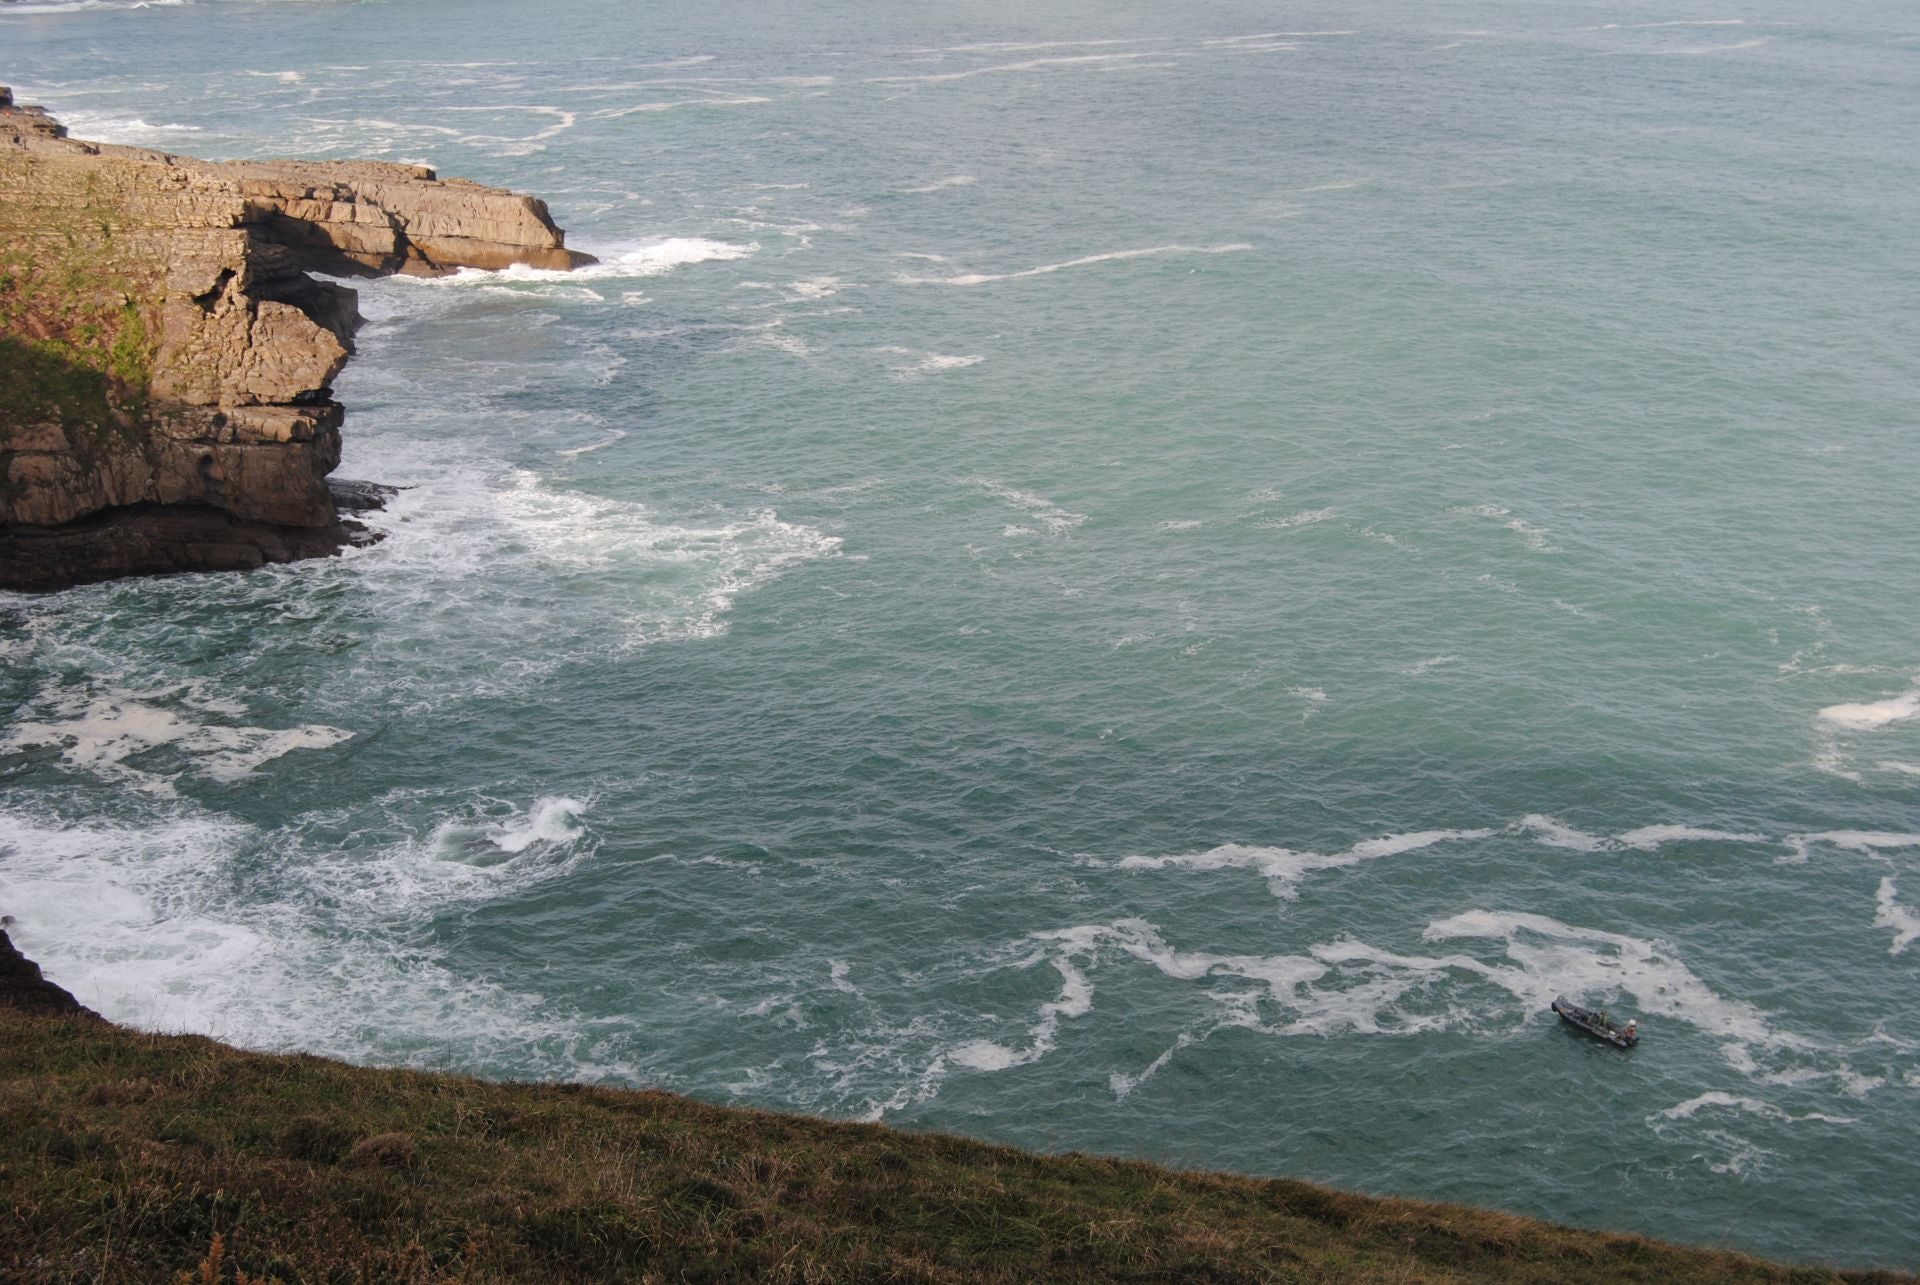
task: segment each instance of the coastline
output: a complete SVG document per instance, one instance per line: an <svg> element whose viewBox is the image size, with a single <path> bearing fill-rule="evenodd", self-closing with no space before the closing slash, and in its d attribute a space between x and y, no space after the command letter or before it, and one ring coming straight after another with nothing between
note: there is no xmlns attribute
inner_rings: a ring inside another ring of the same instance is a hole
<svg viewBox="0 0 1920 1285"><path fill-rule="evenodd" d="M0 87L0 357L0 588L40 592L126 576L245 569L331 554L372 537L343 514L379 506L380 488L329 481L340 460L346 407L332 395L363 321L346 279L528 266L566 271L594 260L568 248L544 204L531 196L438 175L426 166L354 161L203 161L178 154L76 139L45 108L17 103Z"/></svg>
<svg viewBox="0 0 1920 1285"><path fill-rule="evenodd" d="M9 709L0 898L50 972L121 1023L373 1066L438 1066L498 1079L650 1085L732 1103L1448 1200L1834 1266L1920 1265L1901 1190L1920 1190L1914 974L1917 611L1897 594L1916 510L1900 416L1913 384L1882 338L1914 329L1884 251L1901 243L1900 49L1873 47L1886 15L1758 9L1724 25L1571 30L1559 12L1467 5L1456 24L1492 33L1429 55L1416 11L1253 57L1220 51L1239 14L1058 12L898 14L820 59L843 14L793 14L741 32L697 5L666 10L646 52L690 65L601 76L641 50L510 6L438 34L422 9L265 7L234 29L232 6L199 2L9 20L19 77L81 136L208 157L378 156L541 195L605 268L347 283L369 321L332 396L351 410L339 473L413 486L368 521L383 545L247 575L180 575L0 601ZM1560 991L1649 1021L1649 1042L1628 1059L1557 1029L1545 1002ZM1080 61L947 44L1153 36Z"/></svg>

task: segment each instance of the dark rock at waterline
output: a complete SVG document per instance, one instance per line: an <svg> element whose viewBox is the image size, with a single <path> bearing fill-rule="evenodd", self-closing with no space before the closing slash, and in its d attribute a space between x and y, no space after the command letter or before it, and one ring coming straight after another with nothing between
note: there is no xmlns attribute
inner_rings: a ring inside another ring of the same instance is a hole
<svg viewBox="0 0 1920 1285"><path fill-rule="evenodd" d="M44 1015L98 1018L98 1014L80 1004L71 993L44 978L38 965L22 955L12 943L4 928L0 928L0 1007Z"/></svg>
<svg viewBox="0 0 1920 1285"><path fill-rule="evenodd" d="M265 565L331 555L348 546L369 543L375 538L360 523L337 517L321 526L302 526L251 521L211 506L141 504L95 513L76 521L46 528L19 524L6 528L0 540L0 586L27 592L45 592L119 578L194 572L254 570Z"/></svg>
<svg viewBox="0 0 1920 1285"><path fill-rule="evenodd" d="M403 488L391 485L359 480L328 478L327 485L337 508L344 512L362 513L382 509Z"/></svg>

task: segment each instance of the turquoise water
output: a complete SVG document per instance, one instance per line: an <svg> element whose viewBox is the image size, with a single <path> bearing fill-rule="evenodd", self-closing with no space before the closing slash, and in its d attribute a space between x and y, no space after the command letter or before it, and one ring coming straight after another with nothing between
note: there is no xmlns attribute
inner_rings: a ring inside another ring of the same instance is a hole
<svg viewBox="0 0 1920 1285"><path fill-rule="evenodd" d="M700 1097L1447 1199L1803 1259L1914 1265L1920 1158L1920 276L1920 19L1902 4L1546 4L1009 6L523 4L14 4L0 18L0 76L89 136L217 156L381 156L540 193L599 268L366 284L361 350L336 390L350 408L343 475L403 484L378 547L329 563L0 599L0 903L48 972L116 1019L376 1062L662 1086ZM1569 1037L1545 1010L1556 993L1639 1015L1646 1039L1630 1056Z"/></svg>

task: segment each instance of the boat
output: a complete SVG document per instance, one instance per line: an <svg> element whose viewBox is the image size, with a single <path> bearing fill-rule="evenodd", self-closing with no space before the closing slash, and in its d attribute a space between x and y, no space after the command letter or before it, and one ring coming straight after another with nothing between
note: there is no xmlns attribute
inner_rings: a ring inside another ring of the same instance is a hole
<svg viewBox="0 0 1920 1285"><path fill-rule="evenodd" d="M1590 1010L1571 1003L1562 996L1555 999L1550 1006L1560 1019L1586 1033L1621 1048L1630 1048L1636 1045L1639 1039L1637 1023L1630 1021L1625 1027L1617 1026L1605 1010Z"/></svg>

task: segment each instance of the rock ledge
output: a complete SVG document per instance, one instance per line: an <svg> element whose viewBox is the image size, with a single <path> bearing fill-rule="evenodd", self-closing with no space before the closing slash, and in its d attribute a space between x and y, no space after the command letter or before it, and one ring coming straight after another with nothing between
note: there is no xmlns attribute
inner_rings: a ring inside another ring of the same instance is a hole
<svg viewBox="0 0 1920 1285"><path fill-rule="evenodd" d="M360 322L353 289L311 276L443 275L463 267L497 269L516 264L566 270L594 260L571 249L538 198L461 180L441 180L427 167L366 162L208 162L157 151L76 140L42 108L17 105L0 85L0 588L44 590L124 575L247 568L335 551L359 529L343 520L326 478L338 463L343 409L330 392Z"/></svg>

